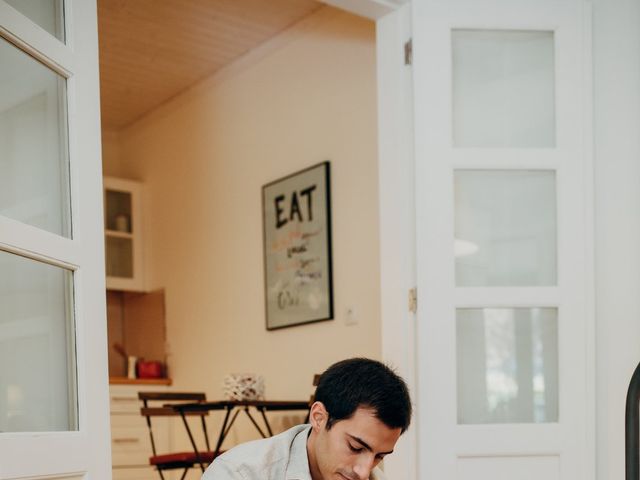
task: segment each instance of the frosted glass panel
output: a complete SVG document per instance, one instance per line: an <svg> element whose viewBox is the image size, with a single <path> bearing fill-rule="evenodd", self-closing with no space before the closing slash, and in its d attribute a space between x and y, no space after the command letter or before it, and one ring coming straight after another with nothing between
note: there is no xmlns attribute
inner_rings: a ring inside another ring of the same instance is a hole
<svg viewBox="0 0 640 480"><path fill-rule="evenodd" d="M453 120L453 142L455 147L501 147L534 148L555 146L554 39L553 32L524 31L454 30L452 34Z"/></svg>
<svg viewBox="0 0 640 480"><path fill-rule="evenodd" d="M69 180L69 165L67 135L66 80L4 40L0 39L0 119L0 215L67 237L71 236Z"/></svg>
<svg viewBox="0 0 640 480"><path fill-rule="evenodd" d="M50 33L61 41L65 41L64 30L63 0L4 0L11 6L29 18L35 23Z"/></svg>
<svg viewBox="0 0 640 480"><path fill-rule="evenodd" d="M122 238L106 236L106 275L112 277L133 278L133 238Z"/></svg>
<svg viewBox="0 0 640 480"><path fill-rule="evenodd" d="M460 170L455 172L455 269L457 286L550 286L556 284L556 188L555 171L544 171Z"/></svg>
<svg viewBox="0 0 640 480"><path fill-rule="evenodd" d="M486 308L482 309L457 309L457 374L458 424L497 423L541 423L558 421L558 341L557 310L553 308Z"/></svg>
<svg viewBox="0 0 640 480"><path fill-rule="evenodd" d="M75 375L76 370L72 289L72 273L66 270L0 251L0 432L33 432L77 430L77 395Z"/></svg>
<svg viewBox="0 0 640 480"><path fill-rule="evenodd" d="M106 190L106 212L105 219L106 229L109 230L132 233L132 225L131 221L132 215L132 198L131 193L113 190Z"/></svg>

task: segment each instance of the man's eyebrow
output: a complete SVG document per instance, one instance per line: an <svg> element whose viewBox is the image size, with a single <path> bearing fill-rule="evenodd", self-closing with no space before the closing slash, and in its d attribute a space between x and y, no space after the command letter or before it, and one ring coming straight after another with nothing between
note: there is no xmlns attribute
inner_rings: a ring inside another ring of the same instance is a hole
<svg viewBox="0 0 640 480"><path fill-rule="evenodd" d="M373 452L373 449L363 440L358 437L352 435L347 433L347 436L358 443L367 450ZM393 453L393 450L386 452L379 452L378 455L387 455Z"/></svg>

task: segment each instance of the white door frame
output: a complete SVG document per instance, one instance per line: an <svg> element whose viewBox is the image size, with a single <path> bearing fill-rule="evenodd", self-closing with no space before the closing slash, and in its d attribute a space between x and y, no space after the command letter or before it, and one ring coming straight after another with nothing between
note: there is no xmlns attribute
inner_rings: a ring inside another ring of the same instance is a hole
<svg viewBox="0 0 640 480"><path fill-rule="evenodd" d="M395 453L385 460L385 471L389 478L417 479L418 438L417 431L419 413L417 409L416 344L416 314L411 311L410 291L415 288L417 280L416 264L415 177L413 118L413 80L411 66L405 64L405 47L411 36L411 7L407 4L377 20L376 33L378 108L378 159L380 262L382 359L396 368L407 382L411 392L414 409L411 428L402 436Z"/></svg>

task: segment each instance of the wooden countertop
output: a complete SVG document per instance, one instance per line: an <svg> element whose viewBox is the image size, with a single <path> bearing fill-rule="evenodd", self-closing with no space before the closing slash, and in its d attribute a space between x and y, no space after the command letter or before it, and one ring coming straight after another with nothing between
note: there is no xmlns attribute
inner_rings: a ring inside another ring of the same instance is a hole
<svg viewBox="0 0 640 480"><path fill-rule="evenodd" d="M109 384L114 385L136 385L134 384L143 385L172 385L172 379L168 378L140 378L132 379L125 377L115 377L111 376L113 377L109 377Z"/></svg>

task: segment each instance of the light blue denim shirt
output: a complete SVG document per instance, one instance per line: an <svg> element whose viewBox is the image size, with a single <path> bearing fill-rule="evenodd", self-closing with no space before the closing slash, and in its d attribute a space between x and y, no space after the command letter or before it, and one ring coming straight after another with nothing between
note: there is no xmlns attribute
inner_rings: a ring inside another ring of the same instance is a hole
<svg viewBox="0 0 640 480"><path fill-rule="evenodd" d="M284 432L269 438L245 443L233 448L219 457L208 467L201 480L311 480L306 445L311 425L298 425ZM380 470L376 468L372 473L370 480L386 480Z"/></svg>

